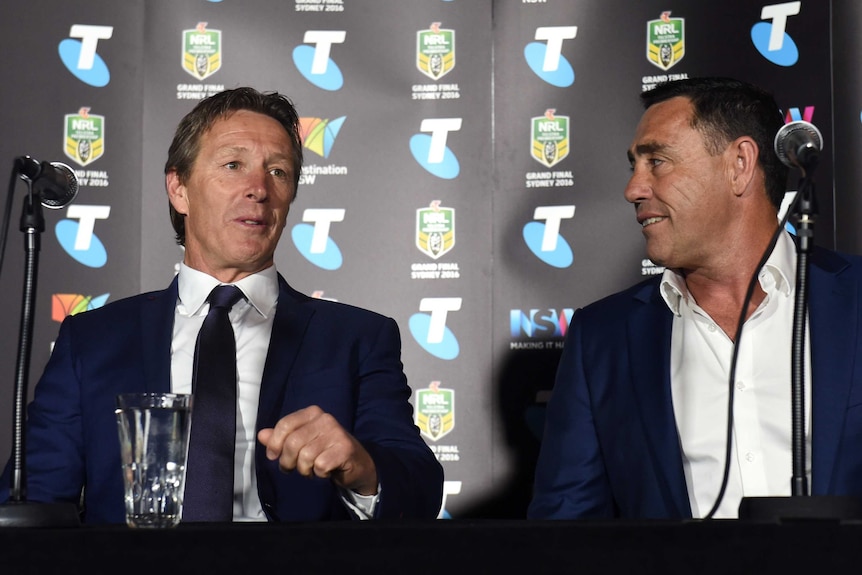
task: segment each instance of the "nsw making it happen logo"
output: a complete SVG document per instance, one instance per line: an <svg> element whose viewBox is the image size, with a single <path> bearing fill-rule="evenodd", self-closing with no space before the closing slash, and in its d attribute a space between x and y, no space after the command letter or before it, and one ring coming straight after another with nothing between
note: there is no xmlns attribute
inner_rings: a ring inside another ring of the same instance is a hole
<svg viewBox="0 0 862 575"><path fill-rule="evenodd" d="M298 224L291 230L291 237L298 251L310 262L320 268L331 271L340 268L343 262L343 257L341 251L336 243L329 235L331 223L344 221L346 209L306 209L303 213L303 222L311 222Z"/></svg>
<svg viewBox="0 0 862 575"><path fill-rule="evenodd" d="M795 65L799 57L799 51L793 39L785 32L788 17L800 14L802 1L796 1L763 6L761 13L761 20L767 20L771 22L758 22L751 28L751 40L758 51L764 58L777 65L787 67Z"/></svg>
<svg viewBox="0 0 862 575"><path fill-rule="evenodd" d="M61 60L66 67L73 75L86 84L96 87L104 87L110 82L110 71L102 57L97 53L98 41L111 39L114 27L108 26L102 26L75 24L70 27L69 38L63 40L59 43L58 50Z"/></svg>
<svg viewBox="0 0 862 575"><path fill-rule="evenodd" d="M345 42L346 36L346 31L334 30L307 30L304 35L303 40L304 44L296 47L293 52L293 60L296 67L307 80L319 88L329 91L336 91L342 88L344 81L342 73L339 67L330 57L331 50L333 45Z"/></svg>
<svg viewBox="0 0 862 575"><path fill-rule="evenodd" d="M534 221L528 222L524 227L522 232L524 240L530 250L543 262L557 268L568 268L573 262L573 252L567 241L559 232L562 220L573 218L575 211L575 205L563 205L559 206L539 206L534 209Z"/></svg>
<svg viewBox="0 0 862 575"><path fill-rule="evenodd" d="M574 308L564 308L559 310L552 308L540 309L536 308L527 310L515 309L510 310L510 334L512 338L542 339L555 338L561 339L565 338L569 325L574 314Z"/></svg>
<svg viewBox="0 0 862 575"><path fill-rule="evenodd" d="M458 297L447 297L445 298L424 298L420 300L419 311L431 313L414 313L409 320L409 330L416 342L426 351L436 357L446 360L452 360L458 357L460 350L458 339L446 324L449 312L461 310L462 298Z"/></svg>
<svg viewBox="0 0 862 575"><path fill-rule="evenodd" d="M562 54L562 48L564 40L576 38L577 26L559 26L557 27L540 27L536 29L534 39L540 41L528 43L524 50L524 55L528 65L537 76L549 84L559 87L569 87L575 82L575 73L570 63Z"/></svg>

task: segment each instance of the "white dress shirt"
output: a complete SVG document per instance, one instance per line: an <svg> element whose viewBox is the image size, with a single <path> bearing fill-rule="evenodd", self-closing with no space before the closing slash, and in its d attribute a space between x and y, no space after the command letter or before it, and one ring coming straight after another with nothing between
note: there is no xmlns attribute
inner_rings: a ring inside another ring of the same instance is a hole
<svg viewBox="0 0 862 575"><path fill-rule="evenodd" d="M257 442L255 428L261 382L269 345L279 292L277 271L274 265L262 271L244 278L233 284L240 289L245 297L235 304L228 314L236 340L238 395L236 418L236 441L234 461L234 521L267 521L258 496L255 466L255 447ZM180 263L178 279L178 293L171 350L171 390L175 393L191 394L194 352L198 333L209 310L206 300L213 288L221 283L215 278ZM345 490L341 490L344 503L362 519L371 518L379 496L379 488L377 496L364 496Z"/></svg>
<svg viewBox="0 0 862 575"><path fill-rule="evenodd" d="M745 323L741 337L735 377L733 435L728 486L720 506L714 516L718 518L736 518L742 496L785 496L791 493L792 461L791 416L791 348L796 266L794 242L783 232L758 278L766 297ZM674 412L681 443L684 470L693 518L704 517L714 505L722 481L726 450L728 389L733 342L695 301L689 292L682 276L666 269L661 282L661 294L673 313L670 372ZM806 471L810 479L810 339L806 325L805 373Z"/></svg>

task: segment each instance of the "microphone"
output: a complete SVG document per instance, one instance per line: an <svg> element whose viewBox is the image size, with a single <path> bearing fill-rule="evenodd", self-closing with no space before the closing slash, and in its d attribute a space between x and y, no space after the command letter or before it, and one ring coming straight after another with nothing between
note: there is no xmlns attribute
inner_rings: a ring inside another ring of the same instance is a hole
<svg viewBox="0 0 862 575"><path fill-rule="evenodd" d="M774 149L781 162L790 168L799 168L804 171L816 167L823 144L822 136L817 127L807 121L794 121L784 125L776 134L774 142Z"/></svg>
<svg viewBox="0 0 862 575"><path fill-rule="evenodd" d="M39 196L44 207L52 209L59 209L65 207L74 200L78 192L78 181L72 169L66 164L59 162L41 162L29 156L23 156L16 159L16 165L19 176L23 179L31 181L34 190Z"/></svg>

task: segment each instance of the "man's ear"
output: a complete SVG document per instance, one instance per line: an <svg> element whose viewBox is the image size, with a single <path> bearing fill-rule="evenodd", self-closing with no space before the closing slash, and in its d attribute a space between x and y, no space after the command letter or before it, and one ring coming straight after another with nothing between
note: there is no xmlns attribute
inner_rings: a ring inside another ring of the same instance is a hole
<svg viewBox="0 0 862 575"><path fill-rule="evenodd" d="M748 136L743 136L731 142L730 149L733 161L731 178L736 195L742 195L748 189L754 178L757 171L759 154L759 148L752 138Z"/></svg>
<svg viewBox="0 0 862 575"><path fill-rule="evenodd" d="M188 205L187 190L186 186L182 184L176 171L172 170L165 175L166 180L165 185L170 202L176 212L184 215L188 215Z"/></svg>

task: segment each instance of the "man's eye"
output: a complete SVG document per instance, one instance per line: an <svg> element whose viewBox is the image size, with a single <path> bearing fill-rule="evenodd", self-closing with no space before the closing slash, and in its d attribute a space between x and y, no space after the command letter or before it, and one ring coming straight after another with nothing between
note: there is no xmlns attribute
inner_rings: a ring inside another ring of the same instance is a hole
<svg viewBox="0 0 862 575"><path fill-rule="evenodd" d="M270 173L274 176L279 178L283 178L287 175L286 171L280 168L274 168L270 170Z"/></svg>
<svg viewBox="0 0 862 575"><path fill-rule="evenodd" d="M234 170L239 168L239 163L234 161L235 162L229 162L225 164L225 167L231 170Z"/></svg>

